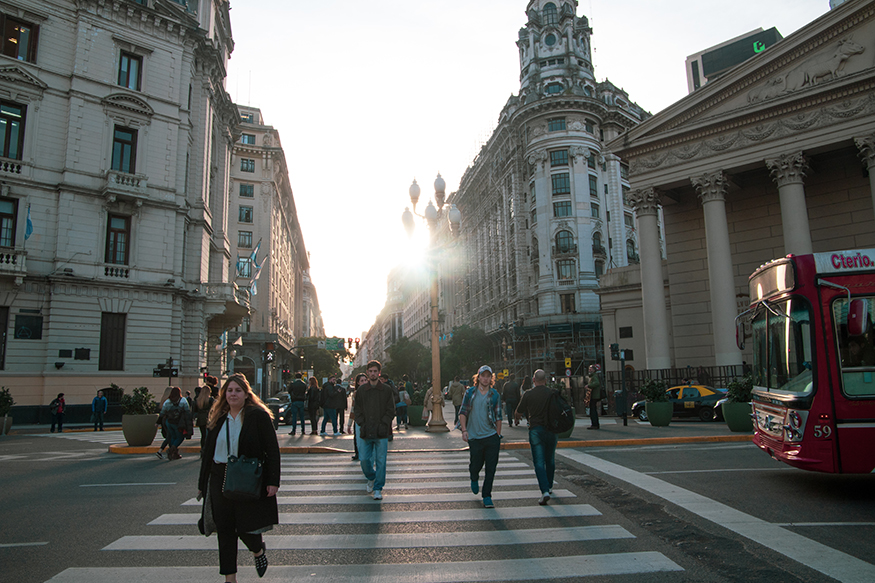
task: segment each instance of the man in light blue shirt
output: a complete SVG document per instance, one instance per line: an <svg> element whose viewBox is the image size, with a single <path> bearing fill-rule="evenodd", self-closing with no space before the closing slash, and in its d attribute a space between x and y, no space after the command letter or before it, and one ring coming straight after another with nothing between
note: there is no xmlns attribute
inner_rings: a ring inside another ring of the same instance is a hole
<svg viewBox="0 0 875 583"><path fill-rule="evenodd" d="M459 426L462 431L463 440L469 444L470 461L469 466L472 493L476 494L480 491L479 484L479 474L485 463L486 470L482 491L484 508L494 508L491 492L500 452L501 426L502 422L501 397L497 390L493 388L494 382L492 369L485 364L479 369L474 386L466 391L459 413Z"/></svg>

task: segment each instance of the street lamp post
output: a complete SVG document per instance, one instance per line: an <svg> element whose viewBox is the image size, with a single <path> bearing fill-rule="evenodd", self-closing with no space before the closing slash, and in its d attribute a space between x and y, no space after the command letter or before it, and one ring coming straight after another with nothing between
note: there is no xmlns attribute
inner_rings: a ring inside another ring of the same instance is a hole
<svg viewBox="0 0 875 583"><path fill-rule="evenodd" d="M437 233L445 202L445 182L439 173L434 183L436 208L430 200L422 216L415 211L421 190L415 179L409 189L413 212L407 207L402 215L402 222L409 236L412 236L415 226L414 215L425 219L430 230L429 247L429 254L432 260L430 271L431 344L432 362L432 413L426 432L449 432L447 424L443 416L442 403L439 334L439 300L438 271L435 253L437 245ZM453 203L446 214L449 220L450 230L454 235L458 235L461 218L461 213Z"/></svg>

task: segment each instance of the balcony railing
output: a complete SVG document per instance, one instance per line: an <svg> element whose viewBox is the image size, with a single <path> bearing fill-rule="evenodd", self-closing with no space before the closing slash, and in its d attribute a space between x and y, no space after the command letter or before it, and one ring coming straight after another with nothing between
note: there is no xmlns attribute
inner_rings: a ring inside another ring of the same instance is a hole
<svg viewBox="0 0 875 583"><path fill-rule="evenodd" d="M578 248L576 244L570 245L562 245L558 246L554 245L552 248L552 256L571 255L576 256L578 252Z"/></svg>
<svg viewBox="0 0 875 583"><path fill-rule="evenodd" d="M104 276L112 278L125 279L129 279L131 270L129 266L114 264L108 264L104 266Z"/></svg>
<svg viewBox="0 0 875 583"><path fill-rule="evenodd" d="M606 256L607 255L606 250L602 245L593 245L592 251L593 250L594 255Z"/></svg>
<svg viewBox="0 0 875 583"><path fill-rule="evenodd" d="M24 250L4 249L0 249L0 274L26 275L26 253Z"/></svg>
<svg viewBox="0 0 875 583"><path fill-rule="evenodd" d="M148 180L147 176L138 174L130 174L114 170L109 170L106 174L106 180L104 192L109 195L125 195L132 196L136 198L143 197L147 195Z"/></svg>
<svg viewBox="0 0 875 583"><path fill-rule="evenodd" d="M22 174L22 170L23 166L20 161L10 159L0 158L0 175L18 175Z"/></svg>

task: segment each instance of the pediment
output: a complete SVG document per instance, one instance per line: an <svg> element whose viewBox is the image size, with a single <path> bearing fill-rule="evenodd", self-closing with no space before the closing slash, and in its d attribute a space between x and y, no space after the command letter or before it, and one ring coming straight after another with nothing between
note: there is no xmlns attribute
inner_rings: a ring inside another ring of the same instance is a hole
<svg viewBox="0 0 875 583"><path fill-rule="evenodd" d="M617 152L640 154L656 146L656 142L670 142L682 159L685 149L698 149L703 141L711 140L717 144L743 132L745 127L751 131L775 129L780 119L796 125L826 123L828 118L851 115L853 110L862 115L867 114L875 80L875 0L850 2L826 14L794 33L650 118L608 146Z"/></svg>
<svg viewBox="0 0 875 583"><path fill-rule="evenodd" d="M154 110L145 100L133 95L121 93L117 93L105 97L102 102L104 106L115 107L130 112L150 117L154 114Z"/></svg>
<svg viewBox="0 0 875 583"><path fill-rule="evenodd" d="M16 86L24 85L28 85L41 91L47 89L48 85L32 75L22 67L15 65L0 66L0 81L5 81L10 82Z"/></svg>

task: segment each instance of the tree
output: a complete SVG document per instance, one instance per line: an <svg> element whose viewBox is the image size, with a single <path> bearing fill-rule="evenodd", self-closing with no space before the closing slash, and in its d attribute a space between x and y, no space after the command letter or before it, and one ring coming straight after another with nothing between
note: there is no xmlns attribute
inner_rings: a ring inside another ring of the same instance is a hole
<svg viewBox="0 0 875 583"><path fill-rule="evenodd" d="M425 347L402 336L391 346L387 350L390 361L384 364L383 370L393 379L400 379L402 375L406 374L412 379L419 379L428 376L430 370L431 352Z"/></svg>
<svg viewBox="0 0 875 583"><path fill-rule="evenodd" d="M492 343L483 330L465 325L454 328L451 340L442 351L441 366L442 386L446 385L451 379L458 375L462 378L472 377L481 365L489 363L492 350Z"/></svg>
<svg viewBox="0 0 875 583"><path fill-rule="evenodd" d="M326 340L326 337L307 337L299 339L298 344L299 356L303 356L303 367L307 368L312 365L314 377L318 379L335 375L339 376L341 372L339 363L342 360L350 358L351 354L345 349L337 351L331 351L317 347L317 342Z"/></svg>

